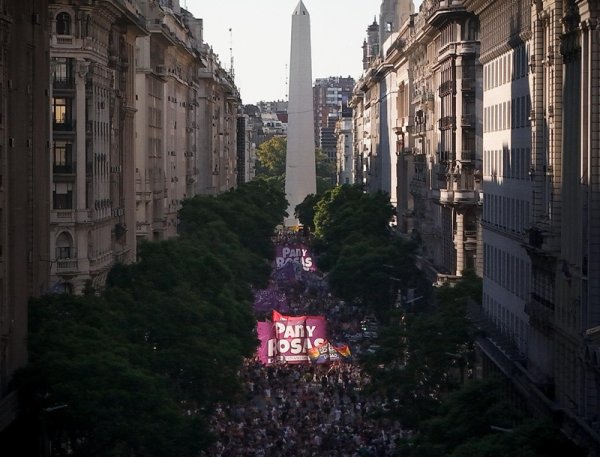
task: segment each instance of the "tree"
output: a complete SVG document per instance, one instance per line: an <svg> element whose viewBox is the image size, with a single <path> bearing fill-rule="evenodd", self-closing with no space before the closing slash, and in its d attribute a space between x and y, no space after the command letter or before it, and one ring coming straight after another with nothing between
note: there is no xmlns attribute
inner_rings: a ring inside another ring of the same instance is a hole
<svg viewBox="0 0 600 457"><path fill-rule="evenodd" d="M336 181L336 167L335 162L330 161L326 154L318 147L315 152L316 172L317 184L316 186L318 195L321 195L335 185Z"/></svg>
<svg viewBox="0 0 600 457"><path fill-rule="evenodd" d="M415 427L422 421L430 418L435 415L444 396L460 387L469 377L473 360L473 349L475 330L466 316L467 301L480 291L480 278L468 276L452 286L448 285L435 289L432 300L423 300L421 305L403 309L401 324L390 319L390 326L382 331L381 351L365 360L365 369L372 375L374 388L402 401L395 413L406 424Z"/></svg>
<svg viewBox="0 0 600 457"><path fill-rule="evenodd" d="M256 152L257 160L256 176L273 177L279 177L285 175L287 145L287 139L284 137L280 137L276 136L266 141L259 145Z"/></svg>
<svg viewBox="0 0 600 457"><path fill-rule="evenodd" d="M371 194L364 193L361 187L357 185L341 185L326 192L317 204L314 219L316 242L316 249L322 254L318 265L325 271L329 271L335 263L346 241L350 236L357 238L366 236L378 239L385 243L390 239L390 231L389 224L393 215L393 209L386 194L379 192Z"/></svg>
<svg viewBox="0 0 600 457"><path fill-rule="evenodd" d="M321 198L321 194L309 194L296 208L296 213L298 217L301 224L310 232L314 232L314 217L316 209L316 205Z"/></svg>
<svg viewBox="0 0 600 457"><path fill-rule="evenodd" d="M27 402L31 427L46 415L44 411L62 405L59 413L47 417L45 421L53 442L52 455L111 457L126 455L132 457L173 455L195 457L212 439L206 420L217 401L230 401L241 392L237 373L245 358L256 350L256 322L251 310L252 286L266 285L270 271L269 260L273 254L269 241L275 227L283 217L286 205L282 192L271 187L272 183L258 181L217 197L201 197L185 203L180 215L182 233L178 239L141 244L137 264L115 266L109 274L106 290L99 296L50 296L34 301L31 306L30 364L15 377L21 395Z"/></svg>
<svg viewBox="0 0 600 457"><path fill-rule="evenodd" d="M529 418L514 408L504 399L502 386L498 380L493 379L485 381L475 381L467 383L463 388L447 396L442 403L436 416L419 424L416 436L402 449L401 454L410 457L495 457L505 455L524 457L557 457L566 455L582 457L587 454L569 442L554 424Z"/></svg>
<svg viewBox="0 0 600 457"><path fill-rule="evenodd" d="M287 146L287 139L284 137L273 137L257 147L257 164L256 173L257 177L266 178L275 178L283 183L285 179ZM316 186L317 194L321 194L332 187L335 182L335 164L331 162L323 151L317 148L315 151L316 179Z"/></svg>
<svg viewBox="0 0 600 457"><path fill-rule="evenodd" d="M380 320L385 321L389 319L387 315L396 300L398 290L406 292L410 289L418 290L421 295L426 293L427 285L421 273L414 265L415 246L411 243L398 238L391 238L383 242L379 238L349 236L346 240L337 260L331 269L328 278L333 292L341 298L349 302L358 301L363 304L371 311L376 313Z"/></svg>

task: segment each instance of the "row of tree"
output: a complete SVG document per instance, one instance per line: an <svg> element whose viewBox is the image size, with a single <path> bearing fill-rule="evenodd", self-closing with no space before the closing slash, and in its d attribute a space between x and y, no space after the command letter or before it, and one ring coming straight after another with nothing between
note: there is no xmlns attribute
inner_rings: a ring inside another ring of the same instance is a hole
<svg viewBox="0 0 600 457"><path fill-rule="evenodd" d="M399 294L406 295L409 290L425 298L430 288L421 271L415 267L416 244L397 236L391 225L395 210L389 201L389 196L383 192L365 193L360 185L345 185L332 188L317 196L310 195L298 206L296 211L301 223L314 235L313 246L318 256L319 269L327 273L329 285L336 296L346 301L361 304L367 313L374 313L384 322L390 318L390 312L399 302Z"/></svg>
<svg viewBox="0 0 600 457"><path fill-rule="evenodd" d="M262 178L273 180L280 183L282 187L285 180L287 145L287 138L276 136L268 140L258 146L256 154L257 156L256 175ZM321 194L326 190L335 185L335 175L336 171L334 162L330 161L326 155L322 150L317 148L315 151L316 173L316 182L317 194Z"/></svg>
<svg viewBox="0 0 600 457"><path fill-rule="evenodd" d="M40 432L40 443L51 443L51 455L90 456L196 456L212 440L206 420L217 401L233 399L241 391L237 373L244 358L253 354L257 344L251 289L266 286L274 253L270 241L275 228L283 218L287 204L279 187L258 180L216 197L199 196L184 202L180 215L180 238L141 244L137 264L116 266L109 274L106 291L85 296L47 296L33 302L30 308L30 365L15 378L28 410L25 423L20 424L30 438L35 428Z"/></svg>
<svg viewBox="0 0 600 457"><path fill-rule="evenodd" d="M361 362L373 381L370 387L386 398L386 414L416 433L402 444L398 454L407 457L495 457L510 455L522 457L583 456L584 452L568 441L552 423L533 419L507 402L508 382L497 379L477 380L475 342L479 332L467 317L467 306L480 301L482 294L481 280L472 271L465 271L461 280L454 284L434 289L415 265L416 245L398 237L390 227L394 211L385 193L365 193L361 187L345 185L308 198L296 209L301 221L314 235L314 247L319 255L319 267L328 273L329 284L336 295L348 302L364 305L364 313L374 313L383 324L377 340L378 350L362 358ZM412 291L411 300L406 300L407 291Z"/></svg>

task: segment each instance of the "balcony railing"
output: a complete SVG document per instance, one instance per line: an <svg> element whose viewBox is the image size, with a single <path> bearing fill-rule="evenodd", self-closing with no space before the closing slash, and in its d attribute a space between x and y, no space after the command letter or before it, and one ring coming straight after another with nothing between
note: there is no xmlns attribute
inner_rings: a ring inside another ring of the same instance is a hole
<svg viewBox="0 0 600 457"><path fill-rule="evenodd" d="M460 157L461 162L474 162L476 159L476 152L471 150L464 150L462 151L461 152L461 159Z"/></svg>
<svg viewBox="0 0 600 457"><path fill-rule="evenodd" d="M66 120L62 122L53 122L53 130L56 131L61 131L68 132L73 131L75 130L75 126L76 124L74 120Z"/></svg>
<svg viewBox="0 0 600 457"><path fill-rule="evenodd" d="M455 92L455 81L453 80L449 80L451 81L446 81L442 83L439 87L439 93L440 97L442 97L451 94Z"/></svg>
<svg viewBox="0 0 600 457"><path fill-rule="evenodd" d="M471 114L463 114L461 117L461 126L464 127L475 127L476 123L475 115Z"/></svg>
<svg viewBox="0 0 600 457"><path fill-rule="evenodd" d="M76 273L78 270L78 261L75 259L57 259L56 264L57 272L64 273Z"/></svg>
<svg viewBox="0 0 600 457"><path fill-rule="evenodd" d="M53 173L60 174L71 174L75 173L75 165L76 164L73 163L69 164L60 164L62 165L54 164L53 167Z"/></svg>
<svg viewBox="0 0 600 457"><path fill-rule="evenodd" d="M451 151L439 151L438 154L438 159L440 163L447 163L451 162L455 160L454 153Z"/></svg>
<svg viewBox="0 0 600 457"><path fill-rule="evenodd" d="M463 78L461 82L461 87L462 91L471 91L475 90L475 80L472 78Z"/></svg>
<svg viewBox="0 0 600 457"><path fill-rule="evenodd" d="M74 77L70 76L66 76L68 77L55 77L53 80L53 89L55 90L59 90L74 89L75 87L75 81Z"/></svg>
<svg viewBox="0 0 600 457"><path fill-rule="evenodd" d="M442 130L451 129L449 128L454 128L456 124L456 117L454 116L446 116L439 119L439 129Z"/></svg>
<svg viewBox="0 0 600 457"><path fill-rule="evenodd" d="M441 204L446 204L450 205L455 204L469 204L477 202L476 198L477 196L475 191L466 189L453 190L445 189L440 189L440 195L439 199Z"/></svg>

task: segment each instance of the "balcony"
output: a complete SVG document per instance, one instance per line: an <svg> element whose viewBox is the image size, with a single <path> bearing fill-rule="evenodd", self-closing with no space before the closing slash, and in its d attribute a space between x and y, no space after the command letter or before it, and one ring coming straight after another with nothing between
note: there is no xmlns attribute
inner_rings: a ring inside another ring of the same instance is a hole
<svg viewBox="0 0 600 457"><path fill-rule="evenodd" d="M446 81L442 83L439 87L439 97L443 97L447 95L454 94L455 92L456 85L454 80L449 80L451 81Z"/></svg>
<svg viewBox="0 0 600 457"><path fill-rule="evenodd" d="M444 189L440 189L439 194L439 202L442 204L452 204L454 201L454 193L452 190Z"/></svg>
<svg viewBox="0 0 600 457"><path fill-rule="evenodd" d="M61 224L70 223L74 222L74 210L52 210L51 213L51 223Z"/></svg>
<svg viewBox="0 0 600 457"><path fill-rule="evenodd" d="M57 132L74 132L76 123L74 120L65 120L61 122L53 122L53 130Z"/></svg>
<svg viewBox="0 0 600 457"><path fill-rule="evenodd" d="M64 274L78 274L78 261L75 259L56 259L56 269L57 273Z"/></svg>
<svg viewBox="0 0 600 457"><path fill-rule="evenodd" d="M89 261L90 269L96 270L100 270L105 268L111 266L113 262L113 255L111 250Z"/></svg>
<svg viewBox="0 0 600 457"><path fill-rule="evenodd" d="M462 127L473 128L476 126L476 119L474 114L463 114L461 117L461 125Z"/></svg>
<svg viewBox="0 0 600 457"><path fill-rule="evenodd" d="M58 90L71 90L75 89L75 81L74 77L70 76L66 76L68 77L54 77L53 82L53 88L55 91Z"/></svg>
<svg viewBox="0 0 600 457"><path fill-rule="evenodd" d="M462 91L474 91L476 87L475 84L475 80L472 78L463 78L461 81L461 87Z"/></svg>
<svg viewBox="0 0 600 457"><path fill-rule="evenodd" d="M440 118L438 122L439 124L439 129L441 130L445 130L453 128L455 128L456 124L456 117L454 116L447 116Z"/></svg>
<svg viewBox="0 0 600 457"><path fill-rule="evenodd" d="M465 162L475 162L476 160L476 152L472 150L463 150L462 152L461 150L461 155L459 160L464 163Z"/></svg>
<svg viewBox="0 0 600 457"><path fill-rule="evenodd" d="M439 151L438 154L438 162L446 164L452 162L455 160L454 153L451 151ZM445 170L444 173L445 175Z"/></svg>
<svg viewBox="0 0 600 457"><path fill-rule="evenodd" d="M440 196L439 198L440 204L450 205L459 204L468 204L477 203L477 196L475 191L473 190L460 189L458 190L440 189Z"/></svg>
<svg viewBox="0 0 600 457"><path fill-rule="evenodd" d="M53 173L58 174L74 174L76 169L75 165L74 163L70 163L68 164L54 164L53 167Z"/></svg>

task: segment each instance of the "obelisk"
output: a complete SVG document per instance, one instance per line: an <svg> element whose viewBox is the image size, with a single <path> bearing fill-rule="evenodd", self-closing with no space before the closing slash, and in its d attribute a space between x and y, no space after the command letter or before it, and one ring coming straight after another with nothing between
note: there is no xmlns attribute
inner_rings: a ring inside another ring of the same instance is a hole
<svg viewBox="0 0 600 457"><path fill-rule="evenodd" d="M310 17L304 3L300 0L292 15L289 91L285 192L288 203L288 216L284 222L285 227L291 227L300 224L294 214L296 206L304 200L307 195L316 193L316 180L314 126L312 82L310 24Z"/></svg>

